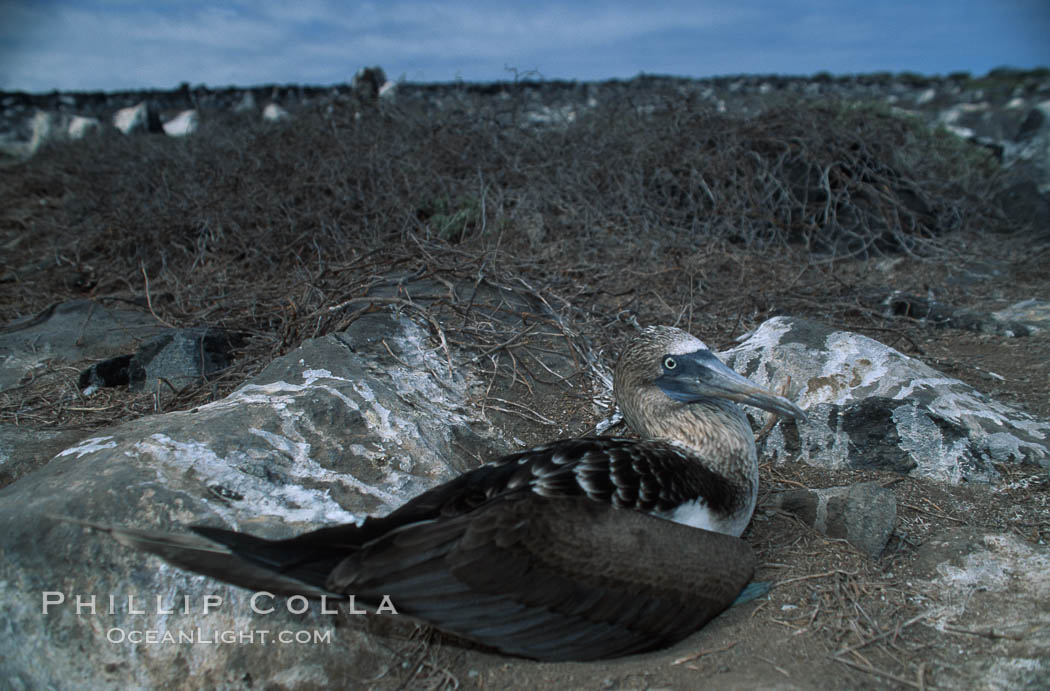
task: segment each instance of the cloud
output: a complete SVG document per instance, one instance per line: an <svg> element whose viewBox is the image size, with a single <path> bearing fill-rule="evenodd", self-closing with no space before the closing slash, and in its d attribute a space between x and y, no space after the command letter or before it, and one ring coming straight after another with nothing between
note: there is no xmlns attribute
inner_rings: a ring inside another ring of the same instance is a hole
<svg viewBox="0 0 1050 691"><path fill-rule="evenodd" d="M623 0L563 2L424 2L417 0L348 3L331 0L265 0L216 3L199 0L136 2L129 0L0 0L0 88L36 90L171 87L182 81L215 85L275 83L325 84L348 81L358 66L380 64L393 78L403 73L419 81L508 79L506 68L535 69L548 78L595 79L632 76L640 71L701 76L730 73L796 73L890 70L940 71L985 69L996 64L1050 62L1050 49L1033 26L1050 15L1043 0L1010 0L1009 12L992 0L869 3L822 0L788 3L771 0L703 0L663 3L653 7Z"/></svg>

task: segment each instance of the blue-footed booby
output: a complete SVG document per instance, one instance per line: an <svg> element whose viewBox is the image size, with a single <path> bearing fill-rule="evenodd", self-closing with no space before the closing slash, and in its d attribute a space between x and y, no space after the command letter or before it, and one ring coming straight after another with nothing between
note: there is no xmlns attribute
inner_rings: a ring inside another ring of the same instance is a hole
<svg viewBox="0 0 1050 691"><path fill-rule="evenodd" d="M627 424L640 438L592 437L561 440L500 458L418 495L385 517L320 529L289 539L271 541L216 527L193 526L194 536L122 528L107 528L120 542L157 554L173 564L244 587L286 595L354 597L355 603L376 607L384 595L402 613L508 654L549 661L611 658L671 645L697 630L730 605L753 576L756 560L741 535L751 518L757 498L758 468L753 433L739 402L800 419L805 415L793 402L757 386L722 363L701 340L675 327L648 327L627 345L615 366L614 394Z"/></svg>

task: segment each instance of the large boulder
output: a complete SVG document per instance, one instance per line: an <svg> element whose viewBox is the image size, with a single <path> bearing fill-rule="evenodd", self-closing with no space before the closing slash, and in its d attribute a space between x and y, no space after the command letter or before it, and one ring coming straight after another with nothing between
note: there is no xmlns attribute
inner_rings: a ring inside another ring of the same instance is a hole
<svg viewBox="0 0 1050 691"><path fill-rule="evenodd" d="M1050 424L986 396L969 386L870 338L801 319L778 317L761 324L743 343L721 354L729 364L758 383L778 389L790 378L790 395L808 412L808 422L776 426L763 442L763 452L779 459L799 457L809 463L830 468L884 468L955 483L970 480L994 481L999 475L994 464L1023 462L1050 467Z"/></svg>
<svg viewBox="0 0 1050 691"><path fill-rule="evenodd" d="M343 333L306 342L225 399L196 409L144 418L92 436L63 451L42 468L0 491L0 518L7 527L0 539L1 658L6 677L17 688L68 687L70 680L94 688L195 688L247 683L331 687L381 673L391 654L371 642L359 615L326 613L318 603L297 614L303 603L265 598L172 568L64 518L181 531L184 524L205 522L277 537L390 510L421 491L457 475L506 447L466 406L481 385L467 373L443 368L445 359L431 349L426 332L406 318L366 314ZM280 632L290 632L291 641L248 646ZM231 636L242 644L201 644Z"/></svg>

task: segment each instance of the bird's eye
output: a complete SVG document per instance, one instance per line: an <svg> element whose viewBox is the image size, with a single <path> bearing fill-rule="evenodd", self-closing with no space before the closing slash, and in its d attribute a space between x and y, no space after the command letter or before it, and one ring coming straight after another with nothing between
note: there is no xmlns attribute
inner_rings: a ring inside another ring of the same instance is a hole
<svg viewBox="0 0 1050 691"><path fill-rule="evenodd" d="M666 357L663 362L664 369L672 370L677 367L677 363L673 357Z"/></svg>

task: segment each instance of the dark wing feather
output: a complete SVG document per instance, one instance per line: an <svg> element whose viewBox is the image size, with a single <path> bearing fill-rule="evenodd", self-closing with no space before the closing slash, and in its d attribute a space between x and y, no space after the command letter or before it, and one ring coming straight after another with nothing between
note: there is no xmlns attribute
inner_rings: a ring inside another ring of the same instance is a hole
<svg viewBox="0 0 1050 691"><path fill-rule="evenodd" d="M709 497L717 510L730 510L738 499L736 488L721 475L706 468L703 460L689 455L683 448L663 441L608 437L586 437L558 441L506 456L475 469L417 496L385 518L367 520L361 532L356 532L353 539L374 538L396 526L441 517L450 517L469 513L498 496L529 490L546 497L587 497L605 503L641 511L665 511L699 496ZM334 535L329 533L325 538L330 542Z"/></svg>
<svg viewBox="0 0 1050 691"><path fill-rule="evenodd" d="M184 535L106 525L63 517L58 518L108 533L120 543L155 555L178 567L215 578L237 586L282 595L301 595L317 598L324 596L340 600L344 596L324 590L324 578L303 579L299 574L287 574L260 564L258 560L242 554L251 554L252 548L264 550L273 543L247 535L223 531L237 536L241 553L237 553L212 540L193 535Z"/></svg>
<svg viewBox="0 0 1050 691"><path fill-rule="evenodd" d="M491 502L469 515L408 525L380 538L346 559L330 575L326 588L369 602L387 594L400 613L410 615L507 653L551 661L599 659L645 651L681 640L728 607L754 574L755 560L746 542L730 536L694 529L633 511L619 510L585 498L553 500L525 493L516 498Z"/></svg>

